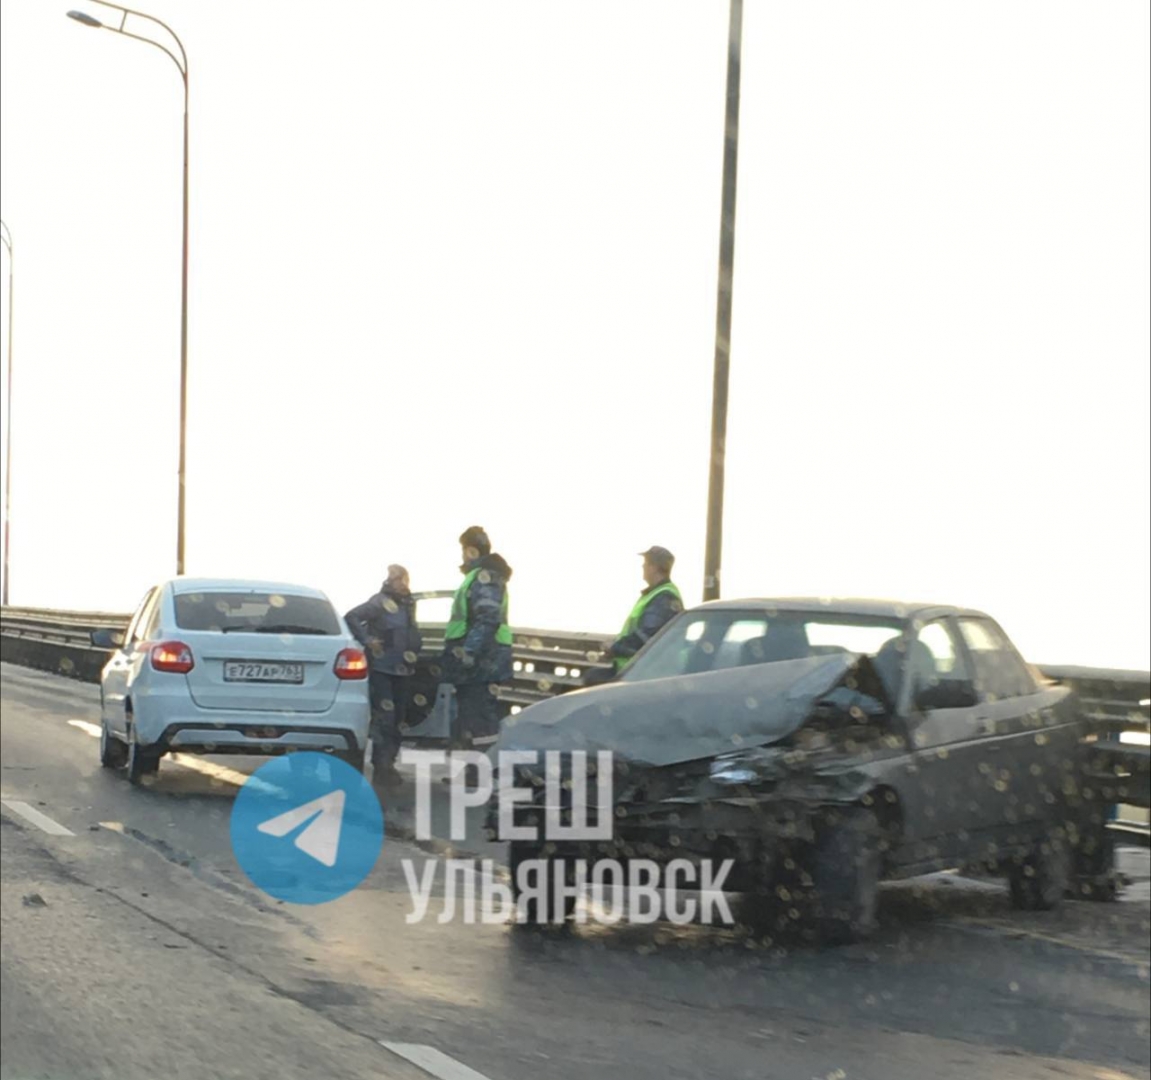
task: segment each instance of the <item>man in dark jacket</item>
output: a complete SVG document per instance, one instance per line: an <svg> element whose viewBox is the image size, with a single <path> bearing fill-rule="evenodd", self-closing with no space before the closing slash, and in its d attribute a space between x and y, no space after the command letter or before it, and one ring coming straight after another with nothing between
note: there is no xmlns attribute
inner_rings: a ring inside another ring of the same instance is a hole
<svg viewBox="0 0 1151 1080"><path fill-rule="evenodd" d="M414 673L422 642L415 615L415 603L410 591L409 575L404 567L394 564L388 567L388 575L377 594L348 612L345 618L353 634L364 648L370 664L371 731L374 780L382 786L397 783L399 776L394 764L400 748L401 731L409 701L409 680Z"/></svg>
<svg viewBox="0 0 1151 1080"><path fill-rule="evenodd" d="M452 733L455 746L470 747L474 740L499 735L500 711L496 695L500 684L511 678L513 637L508 620L508 582L513 570L501 556L492 552L490 539L481 527L472 526L460 536L463 560L460 570L465 576L454 597L449 622L445 630L443 665L444 680L456 686L457 730Z"/></svg>
<svg viewBox="0 0 1151 1080"><path fill-rule="evenodd" d="M624 669L634 655L668 622L683 610L682 598L678 589L670 579L675 559L671 552L664 547L654 546L643 552L643 577L646 585L624 624L620 634L605 650L605 657L613 662L611 671L590 671L585 680L586 685L594 685L610 681Z"/></svg>

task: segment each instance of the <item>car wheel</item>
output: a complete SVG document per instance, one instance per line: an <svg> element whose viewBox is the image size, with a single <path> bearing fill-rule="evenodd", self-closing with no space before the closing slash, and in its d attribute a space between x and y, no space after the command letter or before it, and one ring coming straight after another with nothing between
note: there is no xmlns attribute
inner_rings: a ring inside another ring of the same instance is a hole
<svg viewBox="0 0 1151 1080"><path fill-rule="evenodd" d="M829 813L810 855L809 873L812 881L812 911L816 929L822 939L834 943L847 943L867 939L876 929L880 880L882 867L881 830L875 814L864 807L847 807Z"/></svg>
<svg viewBox="0 0 1151 1080"><path fill-rule="evenodd" d="M755 935L772 939L787 938L801 928L806 895L809 890L805 885L803 872L790 851L781 848L771 866L757 872L737 900L733 914L737 923L745 927Z"/></svg>
<svg viewBox="0 0 1151 1080"><path fill-rule="evenodd" d="M510 845L509 860L512 896L516 907L515 924L530 927L566 922L575 911L575 897L565 896L560 904L551 885L554 880L554 866L557 860L555 856L546 854L537 844L512 841ZM534 860L542 860L548 883L541 902L539 896L530 898L523 904L523 918L520 917L521 901L520 866ZM571 884L575 874L569 862L564 881Z"/></svg>
<svg viewBox="0 0 1151 1080"><path fill-rule="evenodd" d="M112 736L108 728L106 720L102 719L99 744L99 754L102 767L110 769L118 769L124 767L127 759L127 748L124 743Z"/></svg>
<svg viewBox="0 0 1151 1080"><path fill-rule="evenodd" d="M130 728L125 767L128 780L132 785L139 785L145 776L156 774L159 769L160 755L153 751L148 750L140 746L137 739L134 723Z"/></svg>
<svg viewBox="0 0 1151 1080"><path fill-rule="evenodd" d="M1021 910L1051 910L1061 901L1069 886L1072 868L1072 855L1066 840L1059 830L1050 830L1037 841L1027 855L1011 863L1008 870L1011 899L1014 907Z"/></svg>

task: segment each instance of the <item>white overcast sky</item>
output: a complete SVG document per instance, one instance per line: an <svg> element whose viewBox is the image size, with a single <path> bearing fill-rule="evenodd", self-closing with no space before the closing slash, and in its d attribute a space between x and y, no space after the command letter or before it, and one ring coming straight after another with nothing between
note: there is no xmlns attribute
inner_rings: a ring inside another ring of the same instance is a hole
<svg viewBox="0 0 1151 1080"><path fill-rule="evenodd" d="M454 587L460 530L482 523L513 566L512 622L563 629L614 630L640 587L638 551L655 542L673 549L688 600L701 597L727 26L726 0L550 0L433 2L157 0L150 11L180 32L192 61L189 572L305 580L347 607L371 592L390 561L408 564L416 588ZM1149 667L1149 7L1145 1L746 2L724 579L724 595L878 595L981 606L996 615L1033 661ZM123 610L174 567L180 232L180 83L174 67L157 49L65 20L69 5L108 16L83 0L4 0L0 30L2 211L17 244L12 592L14 603Z"/></svg>

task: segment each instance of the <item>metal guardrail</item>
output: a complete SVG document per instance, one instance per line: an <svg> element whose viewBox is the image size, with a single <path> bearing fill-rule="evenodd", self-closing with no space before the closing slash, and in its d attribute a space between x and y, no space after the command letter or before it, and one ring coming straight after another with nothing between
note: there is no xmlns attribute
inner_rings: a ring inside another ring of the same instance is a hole
<svg viewBox="0 0 1151 1080"><path fill-rule="evenodd" d="M1151 733L1151 672L1063 666L1040 666L1035 669L1048 681L1070 685L1078 696L1088 728L1085 771L1102 799L1124 808L1147 808L1151 802ZM109 654L90 645L90 631L105 628L125 629L130 617L122 614L7 607L0 610L0 659L95 683ZM514 711L583 685L586 671L608 667L601 657L608 635L522 628L514 630L514 675L498 694L506 711ZM425 645L418 677L424 679L427 708L434 698L438 672L437 662L443 646L443 624L422 624ZM1148 824L1122 815L1111 825L1147 835ZM419 593L416 599L442 599L453 595L449 592Z"/></svg>
<svg viewBox="0 0 1151 1080"><path fill-rule="evenodd" d="M11 607L5 607L0 612L0 660L51 672L88 682L97 682L108 655L92 646L89 637L90 631L103 628L126 629L130 616L112 613L64 611Z"/></svg>
<svg viewBox="0 0 1151 1080"><path fill-rule="evenodd" d="M97 682L108 653L92 646L89 635L94 629L126 629L131 616L117 613L64 611L6 606L0 613L0 659L89 682ZM583 685L583 674L590 669L610 666L599 658L609 635L521 628L514 631L513 678L498 695L509 711L522 708L560 693ZM434 680L437 660L442 651L444 623L426 623L421 625L424 639L423 664ZM416 593L417 599L442 599L452 596L451 592Z"/></svg>
<svg viewBox="0 0 1151 1080"><path fill-rule="evenodd" d="M1038 669L1050 681L1074 685L1078 697L1093 720L1101 726L1109 726L1122 731L1132 724L1146 724L1151 702L1151 673L1143 671L1089 668L1076 666L1043 666Z"/></svg>
<svg viewBox="0 0 1151 1080"><path fill-rule="evenodd" d="M1074 666L1046 666L1038 670L1052 682L1070 685L1075 692L1091 732L1087 737L1083 772L1088 782L1098 785L1098 793L1102 800L1117 807L1109 826L1115 831L1131 835L1147 842L1151 834L1147 811L1151 804L1151 672L1089 668Z"/></svg>

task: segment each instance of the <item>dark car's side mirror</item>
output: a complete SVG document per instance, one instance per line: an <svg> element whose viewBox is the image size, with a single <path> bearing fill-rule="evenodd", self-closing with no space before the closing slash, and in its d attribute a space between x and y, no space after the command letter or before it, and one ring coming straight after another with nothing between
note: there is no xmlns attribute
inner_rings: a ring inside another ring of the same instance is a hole
<svg viewBox="0 0 1151 1080"><path fill-rule="evenodd" d="M125 632L121 630L103 628L90 632L90 639L93 646L100 649L113 650L122 647L125 641Z"/></svg>
<svg viewBox="0 0 1151 1080"><path fill-rule="evenodd" d="M940 709L974 707L979 701L973 688L968 682L961 680L941 680L935 684L921 688L916 696L916 704L921 711Z"/></svg>

